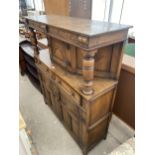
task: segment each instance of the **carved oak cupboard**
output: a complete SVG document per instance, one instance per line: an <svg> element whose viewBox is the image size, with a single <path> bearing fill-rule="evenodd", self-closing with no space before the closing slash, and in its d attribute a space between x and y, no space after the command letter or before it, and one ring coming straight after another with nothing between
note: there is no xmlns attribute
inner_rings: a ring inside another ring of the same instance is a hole
<svg viewBox="0 0 155 155"><path fill-rule="evenodd" d="M45 103L51 108L81 148L84 155L102 139L106 137L110 120L112 115L112 111L119 75L121 65L121 61L123 53L122 49L124 41L126 40L129 26L103 22L94 21L76 18L51 15L49 16L35 16L26 18L26 22L31 32L31 38L35 53L35 59ZM37 42L34 29L43 32L44 32L48 40L48 49L38 50Z"/></svg>

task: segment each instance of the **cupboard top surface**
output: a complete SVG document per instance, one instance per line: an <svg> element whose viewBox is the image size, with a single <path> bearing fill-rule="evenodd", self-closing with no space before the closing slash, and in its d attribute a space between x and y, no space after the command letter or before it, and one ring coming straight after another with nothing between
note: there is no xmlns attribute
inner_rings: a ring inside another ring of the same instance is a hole
<svg viewBox="0 0 155 155"><path fill-rule="evenodd" d="M115 80L100 78L95 78L94 81L93 87L95 91L94 90L94 94L90 95L84 95L80 90L81 86L83 83L83 77L79 75L77 75L71 74L66 71L60 67L58 65L54 64L55 68L52 67L51 59L50 58L48 49L43 49L45 50L41 50L39 55L38 57L41 62L45 65L55 74L61 79L64 81L77 92L85 99L90 101L93 100L99 96L105 93L109 90L115 87L117 83L117 81Z"/></svg>
<svg viewBox="0 0 155 155"><path fill-rule="evenodd" d="M38 16L32 16L26 17L26 19L41 23L51 26L66 30L71 31L75 33L76 33L91 37L91 36L95 36L108 33L111 32L121 31L122 30L131 28L133 26L119 24L113 23L104 22L92 20L87 19L83 19L72 17L63 16L53 15L42 15Z"/></svg>

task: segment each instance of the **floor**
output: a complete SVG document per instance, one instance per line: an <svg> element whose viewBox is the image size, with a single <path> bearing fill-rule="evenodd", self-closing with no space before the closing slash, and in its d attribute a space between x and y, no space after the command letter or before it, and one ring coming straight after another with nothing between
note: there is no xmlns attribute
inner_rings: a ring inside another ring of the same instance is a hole
<svg viewBox="0 0 155 155"><path fill-rule="evenodd" d="M37 150L38 154L41 155L82 155L82 153L80 149L69 134L56 117L50 109L44 102L43 96L42 95L32 84L26 75L24 76L20 76L20 110L24 118L27 125L27 129L32 131L32 138L33 144ZM94 149L90 151L88 155L106 155L111 152L111 151L131 137L135 136L134 135L134 131L130 128L114 115L113 116L110 125L107 137L107 139L100 142Z"/></svg>

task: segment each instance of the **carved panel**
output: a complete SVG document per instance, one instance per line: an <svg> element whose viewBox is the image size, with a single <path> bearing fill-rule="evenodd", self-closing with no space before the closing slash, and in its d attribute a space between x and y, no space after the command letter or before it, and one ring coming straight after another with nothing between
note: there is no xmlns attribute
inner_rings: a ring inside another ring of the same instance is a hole
<svg viewBox="0 0 155 155"><path fill-rule="evenodd" d="M95 71L108 72L110 71L111 55L112 55L113 46L105 46L107 47L100 48L97 53L96 53L94 57L95 61ZM84 56L84 55L82 51L83 50L78 49L77 52L77 60L78 68L81 69L82 69L82 60Z"/></svg>
<svg viewBox="0 0 155 155"><path fill-rule="evenodd" d="M57 62L58 63L65 65L67 63L69 66L69 62L71 58L69 57L68 59L69 52L67 50L67 44L63 42L56 39L52 39L51 46L51 51L50 55L51 53L51 58Z"/></svg>
<svg viewBox="0 0 155 155"><path fill-rule="evenodd" d="M58 88L55 82L51 79L50 78L49 85L51 92L53 95L55 102L59 102L60 98L60 93Z"/></svg>
<svg viewBox="0 0 155 155"><path fill-rule="evenodd" d="M99 98L98 98L94 101L93 101L95 104L92 103L90 106L90 114L91 112L90 118L90 122L88 123L92 124L97 121L101 119L103 117L109 113L111 104L112 104L112 98L114 90L113 89L107 93ZM98 111L98 113L95 113L95 111Z"/></svg>
<svg viewBox="0 0 155 155"><path fill-rule="evenodd" d="M73 33L65 30L54 28L56 27L49 27L48 30L48 34L53 37L58 39L72 44L80 47L87 48L89 43L89 39L87 37L79 35L80 34Z"/></svg>
<svg viewBox="0 0 155 155"><path fill-rule="evenodd" d="M29 23L29 27L35 28L34 29L39 31L40 32L46 33L47 27L45 24L37 23L39 22L34 22L29 20L28 23Z"/></svg>
<svg viewBox="0 0 155 155"><path fill-rule="evenodd" d="M105 72L109 72L110 70L111 62L111 58L113 47L111 46L105 46L107 47L100 48L96 54L95 57L95 71Z"/></svg>
<svg viewBox="0 0 155 155"><path fill-rule="evenodd" d="M60 89L61 97L61 101L68 109L70 111L76 116L80 115L79 114L78 106L76 105L79 105L75 102L78 102L72 97L70 95L65 89L61 87Z"/></svg>
<svg viewBox="0 0 155 155"><path fill-rule="evenodd" d="M63 67L67 70L73 73L75 72L76 68L75 69L76 65L76 47L73 46L69 44L53 38L50 40L52 40L51 43L50 48L51 46L50 56L53 62L55 62Z"/></svg>
<svg viewBox="0 0 155 155"><path fill-rule="evenodd" d="M54 110L56 114L59 118L60 119L62 120L63 119L62 110L62 106L60 100L61 99L60 96L60 92L58 87L56 83L51 79L49 81L49 85L52 98L53 104L53 110Z"/></svg>
<svg viewBox="0 0 155 155"><path fill-rule="evenodd" d="M75 117L73 117L75 116L71 114L68 109L64 104L62 107L63 119L65 120L63 120L65 125L72 135L77 141L78 142L80 141L81 137L78 135L82 134L80 132L80 123L81 123L79 119Z"/></svg>
<svg viewBox="0 0 155 155"><path fill-rule="evenodd" d="M89 133L89 139L88 144L89 142L88 146L90 147L95 143L96 143L100 140L106 137L106 129L108 125L108 118L106 119L99 124L95 127L90 130Z"/></svg>

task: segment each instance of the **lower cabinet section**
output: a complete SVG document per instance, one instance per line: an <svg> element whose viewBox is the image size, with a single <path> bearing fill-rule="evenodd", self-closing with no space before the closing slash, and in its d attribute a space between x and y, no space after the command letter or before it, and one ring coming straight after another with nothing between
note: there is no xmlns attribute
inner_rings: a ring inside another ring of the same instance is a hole
<svg viewBox="0 0 155 155"><path fill-rule="evenodd" d="M100 142L98 141L106 137L106 133L108 122L108 118L106 119L100 123L96 125L96 126L88 130L89 134L89 137L88 146L91 147L98 142Z"/></svg>
<svg viewBox="0 0 155 155"><path fill-rule="evenodd" d="M111 111L112 102L114 91L116 89L113 88L102 95L101 95L93 100L90 101L85 99L81 95L76 92L63 81L62 81L57 77L45 72L42 68L38 68L39 77L43 94L45 102L54 112L59 119L64 125L65 127L81 148L83 152L83 154L87 154L87 152L101 140L106 138L108 127L112 112Z"/></svg>
<svg viewBox="0 0 155 155"><path fill-rule="evenodd" d="M79 122L78 118L71 114L65 106L61 106L64 108L62 108L63 114L63 121L65 126L78 143L80 142L79 136L80 134L80 120Z"/></svg>

